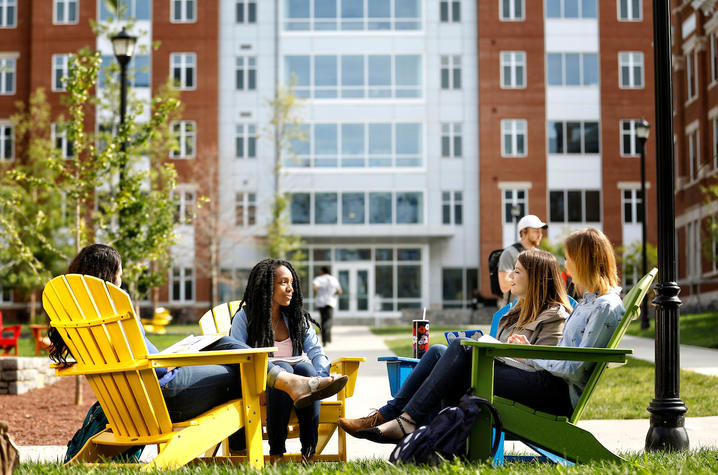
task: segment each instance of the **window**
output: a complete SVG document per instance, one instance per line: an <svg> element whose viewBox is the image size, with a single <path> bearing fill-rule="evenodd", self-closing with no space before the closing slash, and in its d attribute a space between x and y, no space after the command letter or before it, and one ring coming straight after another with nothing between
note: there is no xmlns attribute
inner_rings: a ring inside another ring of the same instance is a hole
<svg viewBox="0 0 718 475"><path fill-rule="evenodd" d="M65 79L68 75L68 63L69 55L65 54L56 54L52 56L53 68L52 91L65 91Z"/></svg>
<svg viewBox="0 0 718 475"><path fill-rule="evenodd" d="M256 129L256 125L248 124L238 124L236 127L236 158L256 158L256 144L257 138Z"/></svg>
<svg viewBox="0 0 718 475"><path fill-rule="evenodd" d="M190 190L183 190L173 190L172 195L175 203L174 220L175 224L184 225L188 225L192 223L195 215L195 193Z"/></svg>
<svg viewBox="0 0 718 475"><path fill-rule="evenodd" d="M501 21L522 21L525 19L524 6L524 0L500 0L500 17Z"/></svg>
<svg viewBox="0 0 718 475"><path fill-rule="evenodd" d="M150 20L152 7L151 0L117 0L118 7L117 11L110 7L111 2L103 1L98 2L100 6L100 21L107 21L115 18L121 16L123 20L126 20L128 16L137 20Z"/></svg>
<svg viewBox="0 0 718 475"><path fill-rule="evenodd" d="M129 84L133 87L150 87L151 83L151 59L149 55L136 55L132 57L128 66L128 78ZM101 68L98 74L98 84L100 88L104 88L108 79L110 80L114 80L119 83L119 68L114 57L110 55L103 55L101 58ZM108 71L112 71L114 77L109 79Z"/></svg>
<svg viewBox="0 0 718 475"><path fill-rule="evenodd" d="M454 0L440 0L440 22L460 22L461 18L460 1Z"/></svg>
<svg viewBox="0 0 718 475"><path fill-rule="evenodd" d="M598 55L595 53L547 53L547 84L550 86L593 86L598 84Z"/></svg>
<svg viewBox="0 0 718 475"><path fill-rule="evenodd" d="M638 119L630 119L626 120L621 120L621 156L635 156L640 154L639 145L636 134L636 124L641 121Z"/></svg>
<svg viewBox="0 0 718 475"><path fill-rule="evenodd" d="M700 166L700 159L698 154L699 146L699 140L698 131L697 129L688 134L687 140L688 144L689 177L690 181L695 181L698 177Z"/></svg>
<svg viewBox="0 0 718 475"><path fill-rule="evenodd" d="M478 290L478 269L474 268L442 268L442 308L470 308L474 290Z"/></svg>
<svg viewBox="0 0 718 475"><path fill-rule="evenodd" d="M247 268L237 268L233 269L225 268L220 268L219 287L219 301L224 302L230 301L238 298L245 291L251 269Z"/></svg>
<svg viewBox="0 0 718 475"><path fill-rule="evenodd" d="M187 302L194 301L194 273L192 267L173 267L171 274L171 302Z"/></svg>
<svg viewBox="0 0 718 475"><path fill-rule="evenodd" d="M52 123L52 138L55 148L60 151L60 156L66 159L74 156L74 145L72 141L68 140L66 128L62 124Z"/></svg>
<svg viewBox="0 0 718 475"><path fill-rule="evenodd" d="M0 303L12 303L13 299L12 290L0 284Z"/></svg>
<svg viewBox="0 0 718 475"><path fill-rule="evenodd" d="M619 52L619 67L620 75L619 84L620 88L644 88L643 69L643 52Z"/></svg>
<svg viewBox="0 0 718 475"><path fill-rule="evenodd" d="M642 212L643 214L642 205L643 201L640 189L624 189L622 193L623 219L623 223L628 224L640 224L642 221Z"/></svg>
<svg viewBox="0 0 718 475"><path fill-rule="evenodd" d="M171 152L171 158L192 158L195 156L196 146L196 125L194 121L178 121L173 123L173 131L177 139L177 145Z"/></svg>
<svg viewBox="0 0 718 475"><path fill-rule="evenodd" d="M459 225L463 224L463 193L460 191L442 191L442 224L452 224Z"/></svg>
<svg viewBox="0 0 718 475"><path fill-rule="evenodd" d="M597 0L546 0L546 14L547 18L567 19L590 18L596 18L597 14Z"/></svg>
<svg viewBox="0 0 718 475"><path fill-rule="evenodd" d="M454 89L461 89L461 55L444 55L440 57L441 67L441 88L445 90Z"/></svg>
<svg viewBox="0 0 718 475"><path fill-rule="evenodd" d="M712 135L713 141L712 156L713 168L718 170L718 118L713 118L711 121L713 134Z"/></svg>
<svg viewBox="0 0 718 475"><path fill-rule="evenodd" d="M454 123L441 123L441 157L462 157L462 125L459 121Z"/></svg>
<svg viewBox="0 0 718 475"><path fill-rule="evenodd" d="M554 154L595 154L599 153L599 126L597 121L549 121L547 129L548 139L549 153Z"/></svg>
<svg viewBox="0 0 718 475"><path fill-rule="evenodd" d="M196 0L171 0L171 23L190 23L196 21Z"/></svg>
<svg viewBox="0 0 718 475"><path fill-rule="evenodd" d="M16 26L17 0L0 0L0 28L13 28Z"/></svg>
<svg viewBox="0 0 718 475"><path fill-rule="evenodd" d="M15 94L16 61L14 58L4 58L0 57L0 95L10 95Z"/></svg>
<svg viewBox="0 0 718 475"><path fill-rule="evenodd" d="M503 51L501 54L501 88L525 88L526 84L526 53L522 51Z"/></svg>
<svg viewBox="0 0 718 475"><path fill-rule="evenodd" d="M53 24L78 24L78 6L79 0L54 0L54 13L53 17L54 19Z"/></svg>
<svg viewBox="0 0 718 475"><path fill-rule="evenodd" d="M515 219L516 222L526 214L528 207L528 192L524 189L504 189L502 199L503 221L506 224L513 224Z"/></svg>
<svg viewBox="0 0 718 475"><path fill-rule="evenodd" d="M713 33L711 33L709 38L710 46L710 55L711 77L711 83L715 83L718 78L718 50L717 35L714 31Z"/></svg>
<svg viewBox="0 0 718 475"><path fill-rule="evenodd" d="M14 133L13 126L9 124L0 124L0 161L12 161L14 158Z"/></svg>
<svg viewBox="0 0 718 475"><path fill-rule="evenodd" d="M698 62L696 56L696 52L689 52L685 57L686 83L687 99L691 100L697 97L698 85Z"/></svg>
<svg viewBox="0 0 718 475"><path fill-rule="evenodd" d="M171 65L173 84L176 89L183 90L192 90L196 88L196 83L195 79L196 73L196 53L171 53Z"/></svg>
<svg viewBox="0 0 718 475"><path fill-rule="evenodd" d="M256 90L256 57L249 57L241 56L236 58L236 89L241 91L246 90Z"/></svg>
<svg viewBox="0 0 718 475"><path fill-rule="evenodd" d="M687 223L686 228L686 264L687 262L686 270L687 272L686 277L691 278L699 278L702 272L702 258L701 231L698 219Z"/></svg>
<svg viewBox="0 0 718 475"><path fill-rule="evenodd" d="M240 192L236 193L235 210L236 226L243 227L251 226L256 224L256 193L250 192Z"/></svg>
<svg viewBox="0 0 718 475"><path fill-rule="evenodd" d="M256 23L257 8L257 4L256 0L236 0L236 23L243 24L243 23L252 24Z"/></svg>
<svg viewBox="0 0 718 475"><path fill-rule="evenodd" d="M619 21L642 21L642 0L617 0L618 13L618 17Z"/></svg>
<svg viewBox="0 0 718 475"><path fill-rule="evenodd" d="M527 122L525 119L505 119L501 121L501 131L502 137L501 148L503 157L521 157L527 154L526 148Z"/></svg>
<svg viewBox="0 0 718 475"><path fill-rule="evenodd" d="M549 190L549 203L550 221L556 223L596 223L600 222L600 190Z"/></svg>
<svg viewBox="0 0 718 475"><path fill-rule="evenodd" d="M349 0L336 1L332 0L285 0L284 5L283 30L288 31L350 31L365 30L369 31L384 30L417 30L421 28L422 20L422 0L367 0L363 1ZM460 14L457 7L456 14Z"/></svg>
<svg viewBox="0 0 718 475"><path fill-rule="evenodd" d="M305 124L306 140L293 140L291 144L292 154L287 154L284 165L288 167L345 168L374 167L419 167L424 165L422 123L316 123L314 124ZM460 139L454 141L454 151L460 154ZM454 133L460 133L460 128L454 127Z"/></svg>
<svg viewBox="0 0 718 475"><path fill-rule="evenodd" d="M315 193L292 193L290 207L291 224L336 224L340 222L344 225L359 224L423 224L423 192L341 192L317 192Z"/></svg>

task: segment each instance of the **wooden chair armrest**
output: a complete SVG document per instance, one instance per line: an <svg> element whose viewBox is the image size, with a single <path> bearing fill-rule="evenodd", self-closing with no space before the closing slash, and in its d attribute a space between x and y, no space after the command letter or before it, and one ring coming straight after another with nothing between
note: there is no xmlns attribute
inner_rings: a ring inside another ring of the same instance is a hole
<svg viewBox="0 0 718 475"><path fill-rule="evenodd" d="M256 355L266 355L279 350L275 347L263 347L261 348L210 351L205 351L193 353L161 354L153 354L147 355L147 359L151 362L152 367L166 367L187 366L221 364L235 364L249 361Z"/></svg>
<svg viewBox="0 0 718 475"><path fill-rule="evenodd" d="M625 363L628 356L634 352L630 349L616 349L581 347L562 347L538 345L524 345L501 343L487 343L468 340L464 340L460 344L474 347L486 356L495 357L504 357L540 359L584 361Z"/></svg>
<svg viewBox="0 0 718 475"><path fill-rule="evenodd" d="M335 360L331 363L330 372L333 373L348 375L349 379L343 391L344 397L351 397L354 392L360 363L366 361L366 358L362 357L342 357Z"/></svg>
<svg viewBox="0 0 718 475"><path fill-rule="evenodd" d="M0 336L2 336L2 333L7 332L12 332L15 337L19 335L21 331L22 327L22 325L8 325L10 326L5 326L0 328Z"/></svg>

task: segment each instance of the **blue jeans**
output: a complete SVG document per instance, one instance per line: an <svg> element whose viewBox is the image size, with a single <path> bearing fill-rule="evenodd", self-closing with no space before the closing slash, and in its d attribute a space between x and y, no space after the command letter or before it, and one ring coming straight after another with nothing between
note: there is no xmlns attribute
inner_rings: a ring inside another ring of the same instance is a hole
<svg viewBox="0 0 718 475"><path fill-rule="evenodd" d="M460 345L461 338L456 338L434 366L430 374L416 390L403 409L420 425L426 423L433 412L442 400L457 401L470 387L471 365L471 347ZM505 397L535 409L557 415L568 416L573 412L567 384L564 380L545 371L525 371L496 361L494 371L494 395Z"/></svg>
<svg viewBox="0 0 718 475"><path fill-rule="evenodd" d="M270 448L270 455L280 455L286 452L285 444L288 433L288 423L291 411L294 406L291 398L286 392L273 388L267 387L266 395L268 440ZM304 409L295 409L298 419L302 454L309 456L315 453L318 437L318 428L320 409L320 402L316 401ZM303 362L294 366L284 363L275 363L276 366L280 366L289 372L302 376L312 377L318 375L312 364L308 362Z"/></svg>
<svg viewBox="0 0 718 475"><path fill-rule="evenodd" d="M379 412L385 420L390 420L394 419L403 412L406 405L423 383L428 378L436 364L447 350L446 345L436 344L431 346L427 352L421 357L418 363L405 380L397 393L393 399L388 401L383 407L379 408ZM436 406L435 410L439 410Z"/></svg>

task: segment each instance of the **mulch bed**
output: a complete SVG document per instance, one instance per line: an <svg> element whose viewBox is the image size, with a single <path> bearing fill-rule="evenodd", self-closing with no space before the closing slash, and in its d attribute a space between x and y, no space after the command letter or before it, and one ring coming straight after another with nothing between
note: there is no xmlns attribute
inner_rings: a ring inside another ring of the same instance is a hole
<svg viewBox="0 0 718 475"><path fill-rule="evenodd" d="M96 400L95 396L85 378L81 378L82 386L83 404L75 405L75 377L62 377L58 382L40 389L33 390L21 395L0 395L0 419L9 423L9 434L17 445L58 445L65 446L80 427L89 408Z"/></svg>

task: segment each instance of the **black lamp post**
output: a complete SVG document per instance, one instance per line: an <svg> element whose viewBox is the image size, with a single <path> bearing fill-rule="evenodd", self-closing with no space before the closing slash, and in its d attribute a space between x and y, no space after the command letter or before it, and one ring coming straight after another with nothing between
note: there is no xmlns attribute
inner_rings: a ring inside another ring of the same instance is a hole
<svg viewBox="0 0 718 475"><path fill-rule="evenodd" d="M640 162L641 184L641 199L640 214L642 233L642 270L641 275L647 274L647 254L646 250L647 242L646 230L647 226L646 221L646 206L645 167L645 145L650 133L650 123L642 119L635 124L637 140L640 146ZM648 302L646 298L642 303L641 320L641 328L645 329L649 328L648 307Z"/></svg>
<svg viewBox="0 0 718 475"><path fill-rule="evenodd" d="M656 305L655 322L655 396L648 408L650 415L650 427L646 437L646 450L655 451L687 450L689 445L688 436L684 426L687 409L680 397L679 306L681 302L678 296L680 289L676 282L674 183L671 45L670 0L657 0L652 2L654 27L654 69L655 87L657 195L658 264L657 297L652 301Z"/></svg>
<svg viewBox="0 0 718 475"><path fill-rule="evenodd" d="M137 37L129 35L126 31L124 26L122 30L111 38L114 54L120 67L120 112L119 129L122 129L125 121L127 92L127 67L134 53ZM121 144L121 156L120 181L120 191L123 185L125 168L127 160L126 153L127 144L125 140Z"/></svg>

